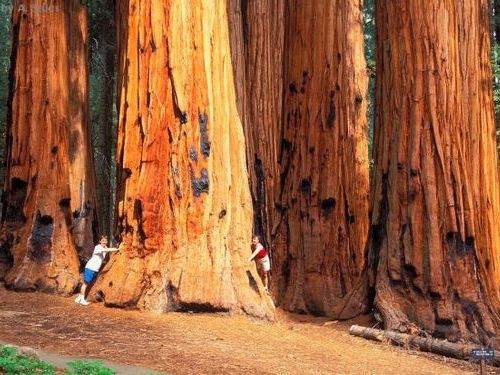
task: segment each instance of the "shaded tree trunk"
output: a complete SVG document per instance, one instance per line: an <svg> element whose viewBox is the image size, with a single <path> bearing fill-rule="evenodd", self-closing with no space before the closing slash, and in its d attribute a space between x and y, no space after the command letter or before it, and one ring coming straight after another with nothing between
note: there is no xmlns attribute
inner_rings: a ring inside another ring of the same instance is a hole
<svg viewBox="0 0 500 375"><path fill-rule="evenodd" d="M488 344L499 329L499 272L498 255L500 232L496 222L500 212L494 116L491 85L490 44L488 1L443 2L434 0L424 4L420 1L391 1L377 2L377 97L375 139L375 162L372 229L369 249L372 259L378 260L375 306L380 312L387 329L403 331L424 330L435 336L455 341L462 339Z"/></svg>
<svg viewBox="0 0 500 375"><path fill-rule="evenodd" d="M284 32L284 0L272 1L259 0L247 2L233 1L229 2L238 9L231 13L239 15L239 19L235 20L231 29L233 33L233 56L240 60L235 63L241 72L236 72L237 82L244 82L239 86L238 99L241 104L239 109L244 119L244 128L246 140L247 161L250 177L250 184L254 209L254 232L259 235L266 248L272 251L273 223L277 221L280 213L275 207L276 196L278 192L280 176L279 165L279 156L282 134L283 92L283 54Z"/></svg>
<svg viewBox="0 0 500 375"><path fill-rule="evenodd" d="M99 107L97 115L97 128L95 132L95 151L97 183L100 232L111 237L112 231L114 191L115 187L114 180L113 155L116 147L115 140L116 131L113 120L115 101L115 68L116 40L114 19L115 15L113 2L109 3L96 3L95 8L95 27L94 32L96 40L96 49L93 54L95 72L93 72L98 78L100 82L99 99Z"/></svg>
<svg viewBox="0 0 500 375"><path fill-rule="evenodd" d="M113 182L113 150L116 146L114 141L113 118L113 113L115 90L114 84L115 54L114 49L110 46L105 53L106 78L103 84L103 98L101 124L101 134L103 145L104 164L105 168L102 175L102 190L103 195L102 200L102 232L111 236L111 231L113 207L113 189L115 185Z"/></svg>
<svg viewBox="0 0 500 375"><path fill-rule="evenodd" d="M118 228L126 247L111 259L95 289L102 291L106 304L120 306L134 306L155 311L190 310L243 312L252 316L274 318L274 309L264 290L252 264L246 262L251 237L252 211L248 182L243 131L237 112L228 33L228 17L224 1L199 0L192 2L139 0L118 3L119 89L118 177L119 191L117 200Z"/></svg>
<svg viewBox="0 0 500 375"><path fill-rule="evenodd" d="M68 32L69 76L69 113L70 129L69 138L70 178L69 184L71 191L70 209L73 216L71 231L79 256L83 260L90 258L94 247L96 232L98 227L95 190L96 186L93 153L91 138L89 96L88 32L88 20L87 9L83 2L78 0L72 0L65 3L66 11L69 16L69 21L67 21Z"/></svg>
<svg viewBox="0 0 500 375"><path fill-rule="evenodd" d="M281 218L273 224L276 228L273 244L274 251L273 292L278 302L287 310L347 318L358 314L365 306L351 306L350 292L357 281L364 266L364 253L368 231L368 140L366 112L367 106L367 75L363 51L363 36L361 6L360 1L287 1L285 14L284 67L284 126L279 155L281 179L278 183L279 197L276 204L281 211ZM261 159L273 157L269 154Z"/></svg>
<svg viewBox="0 0 500 375"><path fill-rule="evenodd" d="M9 109L6 157L7 161L4 213L2 219L3 240L2 248L11 255L13 263L5 278L6 284L15 289L40 290L71 294L79 282L79 254L83 257L92 251L95 214L94 182L91 147L89 138L88 117L87 23L86 9L77 1L54 1L34 1L27 5L19 1L15 1L13 15L13 41L11 75L11 93ZM26 11L18 11L21 4Z"/></svg>

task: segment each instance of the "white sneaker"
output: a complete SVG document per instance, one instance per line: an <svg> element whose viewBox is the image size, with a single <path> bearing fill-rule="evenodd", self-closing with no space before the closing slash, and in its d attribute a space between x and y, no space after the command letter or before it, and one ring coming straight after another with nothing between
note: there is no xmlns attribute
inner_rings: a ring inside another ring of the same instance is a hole
<svg viewBox="0 0 500 375"><path fill-rule="evenodd" d="M80 304L86 306L90 304L90 302L89 302L84 298L82 297L79 302Z"/></svg>
<svg viewBox="0 0 500 375"><path fill-rule="evenodd" d="M75 298L75 302L79 304L80 304L81 300L83 296L80 294Z"/></svg>

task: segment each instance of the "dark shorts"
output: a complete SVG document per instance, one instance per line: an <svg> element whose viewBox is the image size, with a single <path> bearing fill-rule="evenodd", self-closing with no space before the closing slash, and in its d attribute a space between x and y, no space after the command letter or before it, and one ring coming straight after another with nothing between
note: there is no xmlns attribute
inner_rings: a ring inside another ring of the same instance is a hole
<svg viewBox="0 0 500 375"><path fill-rule="evenodd" d="M98 272L85 268L84 271L84 281L87 283L92 283L96 280Z"/></svg>

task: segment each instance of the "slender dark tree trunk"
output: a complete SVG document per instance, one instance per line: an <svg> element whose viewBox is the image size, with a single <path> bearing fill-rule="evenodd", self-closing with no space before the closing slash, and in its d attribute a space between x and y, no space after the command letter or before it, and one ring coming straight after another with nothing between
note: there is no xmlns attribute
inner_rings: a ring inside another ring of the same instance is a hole
<svg viewBox="0 0 500 375"><path fill-rule="evenodd" d="M104 201L103 209L104 213L103 218L104 222L102 228L103 232L111 236L111 230L113 210L112 207L115 183L113 185L113 170L112 166L113 162L113 150L115 146L114 138L113 115L115 87L114 88L115 50L109 46L105 55L105 62L107 79L103 91L104 98L103 99L102 126L103 148L106 171L106 175L103 184Z"/></svg>
<svg viewBox="0 0 500 375"><path fill-rule="evenodd" d="M98 125L96 141L97 145L97 157L98 167L96 171L97 175L98 200L99 204L99 215L100 229L103 234L111 235L112 229L114 190L115 186L114 181L113 159L115 144L114 139L115 139L113 119L115 100L115 71L116 37L114 23L114 13L107 9L100 12L100 17L97 21L98 25L96 28L98 39L96 57L101 63L97 65L95 74L98 76L101 83L100 94L100 107L98 115Z"/></svg>

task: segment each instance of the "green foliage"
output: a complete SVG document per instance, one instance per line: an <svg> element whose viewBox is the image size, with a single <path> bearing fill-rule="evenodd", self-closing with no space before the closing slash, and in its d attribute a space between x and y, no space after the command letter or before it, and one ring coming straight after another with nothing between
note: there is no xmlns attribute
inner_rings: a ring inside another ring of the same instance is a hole
<svg viewBox="0 0 500 375"><path fill-rule="evenodd" d="M53 366L34 357L22 356L18 354L15 348L0 345L0 372L9 375L15 375L19 374L26 375L56 375L56 370Z"/></svg>
<svg viewBox="0 0 500 375"><path fill-rule="evenodd" d="M103 361L91 361L78 360L67 363L70 369L64 374L69 375L112 375L116 374L116 372L104 366Z"/></svg>
<svg viewBox="0 0 500 375"><path fill-rule="evenodd" d="M375 18L375 5L374 0L364 0L364 28L365 34L364 38L365 42L365 55L367 62L368 69L371 76L374 75L375 69L376 41Z"/></svg>
<svg viewBox="0 0 500 375"><path fill-rule="evenodd" d="M32 356L19 355L16 349L12 347L0 345L0 373L8 375L50 375L63 374L62 370L58 370L53 366ZM67 363L69 369L64 372L65 375L116 375L115 371L105 367L102 361L96 361L76 360Z"/></svg>

